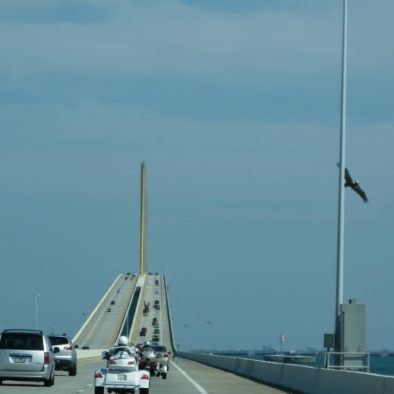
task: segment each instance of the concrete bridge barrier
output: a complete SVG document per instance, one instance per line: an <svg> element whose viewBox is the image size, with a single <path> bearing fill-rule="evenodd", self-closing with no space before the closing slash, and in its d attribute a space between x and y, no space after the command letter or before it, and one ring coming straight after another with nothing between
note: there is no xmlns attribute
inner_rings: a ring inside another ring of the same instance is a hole
<svg viewBox="0 0 394 394"><path fill-rule="evenodd" d="M237 374L264 383L280 387L297 393L318 394L390 394L394 393L394 377L360 372L330 370L298 365L278 363L256 360L252 360L235 357L231 357L187 352L177 352L177 356L193 360Z"/></svg>

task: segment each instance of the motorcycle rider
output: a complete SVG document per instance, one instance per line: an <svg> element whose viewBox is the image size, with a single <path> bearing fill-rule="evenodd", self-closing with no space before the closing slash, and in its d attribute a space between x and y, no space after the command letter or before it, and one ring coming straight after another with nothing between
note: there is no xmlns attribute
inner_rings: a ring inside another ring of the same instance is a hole
<svg viewBox="0 0 394 394"><path fill-rule="evenodd" d="M110 355L112 355L116 353L121 350L125 350L135 357L137 356L137 352L135 347L134 347L132 343L129 347L128 344L128 338L125 336L120 336L117 343L114 347L109 350Z"/></svg>
<svg viewBox="0 0 394 394"><path fill-rule="evenodd" d="M151 345L151 343L149 340L144 342L141 354L140 368L143 369L149 369L151 374L151 375L155 375L157 372L157 361L155 360L156 356L155 352Z"/></svg>

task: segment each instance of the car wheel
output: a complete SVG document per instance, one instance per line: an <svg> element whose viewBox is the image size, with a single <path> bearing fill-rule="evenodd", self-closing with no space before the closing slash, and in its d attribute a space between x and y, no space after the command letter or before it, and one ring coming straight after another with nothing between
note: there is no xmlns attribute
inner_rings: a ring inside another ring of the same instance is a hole
<svg viewBox="0 0 394 394"><path fill-rule="evenodd" d="M95 394L104 394L104 387L95 387Z"/></svg>
<svg viewBox="0 0 394 394"><path fill-rule="evenodd" d="M75 362L70 368L69 371L69 376L75 376L77 373L77 366Z"/></svg>
<svg viewBox="0 0 394 394"><path fill-rule="evenodd" d="M162 373L162 379L166 379L167 377L167 373Z"/></svg>
<svg viewBox="0 0 394 394"><path fill-rule="evenodd" d="M52 384L52 379L45 379L44 382L44 386L46 387L50 387Z"/></svg>
<svg viewBox="0 0 394 394"><path fill-rule="evenodd" d="M140 394L149 394L149 388L141 388L140 390Z"/></svg>

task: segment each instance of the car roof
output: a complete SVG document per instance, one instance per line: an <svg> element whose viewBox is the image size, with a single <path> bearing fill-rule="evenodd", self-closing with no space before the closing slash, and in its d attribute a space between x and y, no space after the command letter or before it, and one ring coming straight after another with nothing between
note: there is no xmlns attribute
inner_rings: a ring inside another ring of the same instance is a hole
<svg viewBox="0 0 394 394"><path fill-rule="evenodd" d="M41 335L43 335L43 331L39 330L21 329L7 329L2 331L3 335L5 333L15 333L19 332L28 333L33 333Z"/></svg>

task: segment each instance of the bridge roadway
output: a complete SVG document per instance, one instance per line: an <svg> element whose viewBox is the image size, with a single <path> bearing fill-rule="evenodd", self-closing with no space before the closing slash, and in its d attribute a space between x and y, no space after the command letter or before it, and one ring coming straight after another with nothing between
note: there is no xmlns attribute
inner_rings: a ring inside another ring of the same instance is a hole
<svg viewBox="0 0 394 394"><path fill-rule="evenodd" d="M138 275L134 276L130 275L119 275L109 290L89 317L82 328L73 339L73 342L80 346L88 346L92 349L107 349L113 346L119 332L131 298L136 286ZM110 302L114 302L113 306Z"/></svg>
<svg viewBox="0 0 394 394"><path fill-rule="evenodd" d="M158 333L160 343L166 346L167 350L173 352L171 341L171 336L169 324L167 298L164 277L159 275L146 275L145 281L141 295L139 304L136 311L135 317L130 336L130 341L135 344L142 343L147 340L152 341L155 329ZM149 303L149 312L147 316L144 316L143 312L144 306ZM152 322L155 317L158 322L158 328L153 327ZM147 329L147 333L143 336L140 335L143 327ZM154 309L154 303L158 301L160 310Z"/></svg>
<svg viewBox="0 0 394 394"><path fill-rule="evenodd" d="M240 394L244 393L253 394L277 394L285 392L255 382L221 370L214 368L189 360L176 357L171 363L170 370L166 380L154 376L151 380L150 394ZM42 383L4 381L1 390L1 394L45 394L54 393L59 394L94 393L93 382L93 375L95 370L104 365L104 361L92 361L88 362L80 360L78 367L78 374L74 377L70 377L67 372L60 371L56 371L55 380L55 385L51 387L44 387Z"/></svg>

